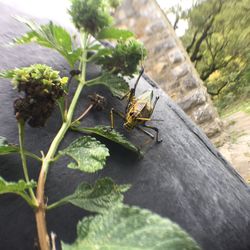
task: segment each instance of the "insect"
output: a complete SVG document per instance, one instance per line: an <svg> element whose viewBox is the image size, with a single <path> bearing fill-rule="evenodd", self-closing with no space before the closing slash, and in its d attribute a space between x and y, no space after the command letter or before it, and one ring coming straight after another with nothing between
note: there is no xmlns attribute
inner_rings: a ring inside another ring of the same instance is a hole
<svg viewBox="0 0 250 250"><path fill-rule="evenodd" d="M130 131L135 128L140 130L149 136L154 139L155 137L150 133L143 128L153 129L156 133L156 142L160 143L163 139L159 139L159 129L156 127L147 125L146 122L152 120L151 117L155 108L156 104L159 99L158 95L153 102L153 91L151 90L146 91L136 98L135 92L140 79L143 74L144 69L142 69L134 86L130 91L125 97L128 96L128 101L125 110L124 114L112 108L110 112L111 128L114 128L114 114L120 116L124 121L124 128Z"/></svg>

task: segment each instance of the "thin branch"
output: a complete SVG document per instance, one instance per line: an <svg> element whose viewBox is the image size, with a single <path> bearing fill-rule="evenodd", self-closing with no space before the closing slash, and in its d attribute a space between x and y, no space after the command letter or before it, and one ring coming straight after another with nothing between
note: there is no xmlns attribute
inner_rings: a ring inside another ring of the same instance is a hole
<svg viewBox="0 0 250 250"><path fill-rule="evenodd" d="M56 208L63 205L67 203L65 200L65 199L66 198L62 199L49 205L48 205L46 209L49 210Z"/></svg>
<svg viewBox="0 0 250 250"><path fill-rule="evenodd" d="M173 28L175 31L178 27L178 23L180 19L180 17L181 16L177 15L174 23Z"/></svg>
<svg viewBox="0 0 250 250"><path fill-rule="evenodd" d="M29 156L29 157L37 160L38 161L42 161L42 159L33 153L32 153L28 151L24 150L24 154L27 156Z"/></svg>
<svg viewBox="0 0 250 250"><path fill-rule="evenodd" d="M216 16L220 13L223 3L221 0L218 9L214 12L209 15L208 20L209 20L198 40L196 41L194 49L191 56L190 57L191 61L194 62L196 61L198 57L197 56L199 52L201 45L203 42L207 37L210 34L209 31L213 26L214 21ZM190 50L189 48L188 52Z"/></svg>
<svg viewBox="0 0 250 250"><path fill-rule="evenodd" d="M78 118L71 123L71 127L73 125L85 117L91 110L94 106L96 104L92 103L84 110L84 111Z"/></svg>
<svg viewBox="0 0 250 250"><path fill-rule="evenodd" d="M28 171L26 158L25 154L24 143L24 121L19 121L18 124L19 141L20 147L20 153L22 164L24 176L27 183L31 182L30 181ZM36 202L36 198L32 188L31 187L28 189L33 202Z"/></svg>
<svg viewBox="0 0 250 250"><path fill-rule="evenodd" d="M201 74L201 78L202 80L206 80L210 75L211 74L217 70L220 69L227 67L230 62L235 59L236 56L231 56L230 59L229 59L226 61L222 62L222 63L217 65L215 64L206 72L203 74Z"/></svg>
<svg viewBox="0 0 250 250"><path fill-rule="evenodd" d="M197 34L198 36L199 29L197 29L194 34L193 38L190 44L187 46L186 51L189 53L191 50L196 40Z"/></svg>
<svg viewBox="0 0 250 250"><path fill-rule="evenodd" d="M32 208L36 208L37 206L34 202L29 196L26 192L17 192L15 193L14 191L13 193L18 195L22 197Z"/></svg>
<svg viewBox="0 0 250 250"><path fill-rule="evenodd" d="M210 94L211 96L215 96L219 95L222 90L231 82L233 81L227 81L223 84L222 85L216 92L213 92L207 91L209 95ZM241 75L241 70L233 80L234 81L235 81L239 80Z"/></svg>
<svg viewBox="0 0 250 250"><path fill-rule="evenodd" d="M212 96L216 96L220 94L219 93L223 90L222 89L226 87L229 82L228 80L227 82L226 82L215 92L211 92L207 90L208 94Z"/></svg>
<svg viewBox="0 0 250 250"><path fill-rule="evenodd" d="M208 34L208 32L212 26L214 21L214 18L212 18L212 19L208 25L206 26L201 35L197 41L195 45L194 50L191 56L190 57L190 58L192 62L196 61L198 52L199 52L202 42L205 40Z"/></svg>

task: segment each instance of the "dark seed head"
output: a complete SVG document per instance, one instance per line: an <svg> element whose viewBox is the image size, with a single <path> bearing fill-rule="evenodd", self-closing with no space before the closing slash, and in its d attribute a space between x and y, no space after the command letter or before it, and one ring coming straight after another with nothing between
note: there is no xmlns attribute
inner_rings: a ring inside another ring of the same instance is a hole
<svg viewBox="0 0 250 250"><path fill-rule="evenodd" d="M59 72L53 70L49 67L45 65L41 65L33 65L32 66L16 70L12 82L17 88L19 92L24 92L24 98L19 98L14 101L14 109L17 120L22 120L27 121L30 126L35 127L40 127L44 126L46 121L50 116L54 108L56 99L62 97L64 93L65 78L60 78Z"/></svg>

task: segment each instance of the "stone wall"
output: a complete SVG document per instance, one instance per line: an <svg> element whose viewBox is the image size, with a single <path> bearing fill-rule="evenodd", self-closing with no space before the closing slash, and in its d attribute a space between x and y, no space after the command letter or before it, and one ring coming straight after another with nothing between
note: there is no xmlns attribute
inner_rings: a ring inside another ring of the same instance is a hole
<svg viewBox="0 0 250 250"><path fill-rule="evenodd" d="M135 33L137 38L143 42L148 51L147 59L145 62L145 72L160 85L175 102L191 117L193 121L201 127L208 137L213 138L219 135L221 131L222 124L206 90L178 37L176 35L166 16L157 3L153 0L124 0L122 4L119 8L116 13L117 26L130 29Z"/></svg>

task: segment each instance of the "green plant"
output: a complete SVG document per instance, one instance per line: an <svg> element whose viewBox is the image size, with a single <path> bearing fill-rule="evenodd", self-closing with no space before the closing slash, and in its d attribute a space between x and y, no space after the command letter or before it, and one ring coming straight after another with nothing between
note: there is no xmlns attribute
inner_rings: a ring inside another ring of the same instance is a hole
<svg viewBox="0 0 250 250"><path fill-rule="evenodd" d="M122 97L130 90L124 76L133 76L137 71L138 65L145 55L145 50L142 45L133 38L133 34L129 31L118 30L111 26L112 18L109 14L109 9L117 5L117 1L99 0L72 0L72 6L70 11L73 20L80 33L80 47L75 45L69 33L61 27L52 23L40 26L32 22L19 18L17 19L23 22L31 29L25 35L15 40L16 45L34 42L57 51L65 58L71 68L71 78L60 77L58 72L47 66L38 64L23 68L2 72L0 76L12 79L12 85L25 96L14 101L14 109L19 131L19 145L10 144L5 137L0 137L0 155L16 153L20 154L25 179L17 182L8 182L0 177L0 194L13 193L19 195L34 209L40 249L47 250L51 248L49 236L46 225L46 212L66 203L70 203L78 207L99 214L83 219L78 225L78 239L70 246L62 242L63 249L157 249L199 249L198 245L177 225L146 210L122 205L123 195L130 185L117 185L109 178L98 179L94 185L83 182L76 189L74 193L52 204L47 204L45 193L45 186L49 170L52 164L62 157L67 156L74 160L67 167L88 173L93 173L103 168L109 152L106 146L90 135L80 137L74 141L67 147L59 151L58 148L68 131L78 131L102 136L122 145L127 149L138 153L138 149L119 133L104 126L98 126L91 128L81 127L81 121L92 108L99 105L102 100L100 96L93 97L93 102L78 118L74 119L74 112L81 93L86 86L102 84L108 88L115 97ZM24 127L27 123L32 127L43 127L53 110L56 103L60 107L62 119L62 125L52 142L47 152L40 157L26 150L24 144ZM41 162L40 174L37 182L30 180L26 158L31 157ZM95 62L103 66L103 73L95 79L86 80L86 66L87 62ZM77 88L71 100L68 99L69 83L74 77L78 83ZM117 41L117 45L112 49L105 48L98 41L105 39ZM94 36L95 40L91 42L90 35Z"/></svg>
<svg viewBox="0 0 250 250"><path fill-rule="evenodd" d="M239 1L233 0L202 0L204 1L194 0L192 8L174 11L176 15L176 21L183 17L188 23L188 29L181 38L190 56L191 60L194 64L212 99L219 112L223 114L225 109L234 109L235 105L249 101L250 93L249 83L250 77L250 70L249 65L250 55L249 51L250 31L249 27L250 21L249 15L246 14L248 10L249 0L243 0Z"/></svg>

